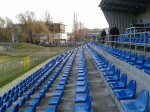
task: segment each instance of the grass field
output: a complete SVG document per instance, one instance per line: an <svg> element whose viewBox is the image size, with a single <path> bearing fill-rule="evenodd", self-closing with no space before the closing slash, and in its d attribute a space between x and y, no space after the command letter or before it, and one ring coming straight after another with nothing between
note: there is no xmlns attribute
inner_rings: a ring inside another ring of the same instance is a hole
<svg viewBox="0 0 150 112"><path fill-rule="evenodd" d="M18 58L16 56L12 56L4 55L0 55L0 64L3 63L5 63L12 60L16 60Z"/></svg>
<svg viewBox="0 0 150 112"><path fill-rule="evenodd" d="M23 74L28 71L25 69L24 68L24 57L29 56L30 56L30 68L28 68L28 70L33 68L34 67L38 65L47 59L56 55L59 53L64 52L72 48L64 47L46 47L35 45L30 44L26 43L19 43L21 44L16 44L13 48L4 54L0 54L0 87L4 86L5 85L15 79Z"/></svg>

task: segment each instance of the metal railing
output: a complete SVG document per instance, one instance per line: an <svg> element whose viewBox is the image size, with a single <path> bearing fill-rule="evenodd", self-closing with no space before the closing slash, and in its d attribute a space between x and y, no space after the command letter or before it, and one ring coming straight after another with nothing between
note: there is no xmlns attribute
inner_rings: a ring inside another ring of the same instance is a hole
<svg viewBox="0 0 150 112"><path fill-rule="evenodd" d="M145 57L146 57L146 56L148 52L146 48L149 48L150 47L150 43L148 43L148 41L150 38L147 34L150 34L150 32L140 32L136 33L132 33L117 35L109 35L105 36L105 39L104 40L100 40L100 42L101 42L105 41L103 42L107 44L107 45L111 45L113 42L116 46L116 44L119 45L121 45L119 46L125 48L125 45L129 46L129 50L131 51L133 50L132 47L134 47L134 51L136 52L138 51L138 47L142 47L143 49L142 51ZM140 44L140 42L133 42L133 40L131 39L135 38L139 38L137 37L141 35L143 35L143 40ZM114 40L116 41L111 41L112 36L116 38ZM122 41L125 36L128 40L126 41Z"/></svg>

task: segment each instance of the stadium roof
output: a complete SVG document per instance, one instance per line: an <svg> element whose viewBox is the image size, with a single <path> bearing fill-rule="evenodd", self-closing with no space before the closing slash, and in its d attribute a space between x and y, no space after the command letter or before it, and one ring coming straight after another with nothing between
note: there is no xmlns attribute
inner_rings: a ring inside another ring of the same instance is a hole
<svg viewBox="0 0 150 112"><path fill-rule="evenodd" d="M99 8L100 6L102 10L110 10L119 11L131 13L141 13L145 12L146 9L149 5L150 7L150 0L101 0L101 4L100 2Z"/></svg>

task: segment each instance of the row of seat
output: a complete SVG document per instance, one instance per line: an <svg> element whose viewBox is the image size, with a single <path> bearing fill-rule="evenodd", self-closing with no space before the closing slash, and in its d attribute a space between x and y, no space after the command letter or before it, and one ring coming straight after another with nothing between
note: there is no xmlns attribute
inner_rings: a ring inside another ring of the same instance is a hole
<svg viewBox="0 0 150 112"><path fill-rule="evenodd" d="M65 58L67 54L68 55L69 51L68 53L65 53L58 56L48 63L43 67L38 70L28 77L22 81L14 87L7 92L0 98L3 103L2 104L0 110L0 112L2 112L6 110L6 108L9 108L13 103L14 105L14 108L10 109L10 112L13 111L15 111L18 106L20 106L21 107L23 103L24 102L29 99L30 95L34 93L43 82L50 74L61 62L63 59L64 56ZM21 97L19 102L17 102L16 106L14 103L18 100L19 97ZM48 71L48 72L45 76L44 74ZM34 85L34 86L31 90L32 85Z"/></svg>
<svg viewBox="0 0 150 112"><path fill-rule="evenodd" d="M35 112L36 107L38 106L41 100L45 95L49 88L51 87L55 80L58 76L67 62L72 54L74 52L71 52L64 60L63 58L63 62L57 70L52 76L47 83L46 85L45 83L45 85L36 96L34 99L33 97L33 99L29 104L28 108L24 110L26 111L24 112Z"/></svg>
<svg viewBox="0 0 150 112"><path fill-rule="evenodd" d="M124 51L120 49L116 48L108 47L102 45L98 46L95 44L93 45L95 45L100 49L104 50L105 51L115 57L128 63L131 65L132 65L139 69L144 69L144 72L148 74L150 74L150 57L147 57L146 61L144 58L144 55L142 54L138 56L137 57L137 53L130 54L132 53L129 51Z"/></svg>
<svg viewBox="0 0 150 112"><path fill-rule="evenodd" d="M57 86L56 90L54 91L51 99L50 100L49 105L48 103L49 106L46 110L46 112L57 112L59 103L60 103L64 90L69 76L71 69L73 65L73 63L74 61L78 50L76 49L74 54L68 64L66 70L65 68L64 74L63 74L59 83Z"/></svg>
<svg viewBox="0 0 150 112"><path fill-rule="evenodd" d="M96 64L103 75L103 76L108 84L112 89L114 93L114 97L115 95L118 100L125 100L125 102L123 103L119 102L121 103L123 108L125 112L148 112L149 98L149 92L146 90L141 90L141 91L136 99L136 81L132 80L130 81L128 85L127 84L127 74L125 73L124 72L120 78L120 69L116 68L115 70L115 65L114 65L105 58L92 48L91 47L87 45L87 48Z"/></svg>
<svg viewBox="0 0 150 112"><path fill-rule="evenodd" d="M117 42L125 43L130 44L128 43L135 44L143 44L144 46L144 43L149 44L150 44L150 33L149 32L147 33L143 33L133 37L130 37L126 35L122 35L117 38ZM131 38L131 39L130 40L130 38Z"/></svg>
<svg viewBox="0 0 150 112"><path fill-rule="evenodd" d="M74 103L75 103L74 108L74 112L94 112L94 111L91 107L92 99L89 93L88 78L87 79L86 63L84 54L84 50L82 46L81 49L81 51L79 59L78 70L77 79L75 92Z"/></svg>

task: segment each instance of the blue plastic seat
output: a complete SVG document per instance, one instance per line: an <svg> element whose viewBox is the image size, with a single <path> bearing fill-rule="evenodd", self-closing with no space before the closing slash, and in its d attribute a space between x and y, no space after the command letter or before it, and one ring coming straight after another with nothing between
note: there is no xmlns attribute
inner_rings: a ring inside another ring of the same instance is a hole
<svg viewBox="0 0 150 112"><path fill-rule="evenodd" d="M128 62L130 59L131 54L129 50L128 52L126 52L124 59L124 61Z"/></svg>
<svg viewBox="0 0 150 112"><path fill-rule="evenodd" d="M29 107L31 107L38 106L40 101L40 98L34 98L29 105Z"/></svg>
<svg viewBox="0 0 150 112"><path fill-rule="evenodd" d="M6 108L6 105L4 105L0 108L0 112L5 112Z"/></svg>
<svg viewBox="0 0 150 112"><path fill-rule="evenodd" d="M121 56L123 51L121 50L119 50L118 55L115 57L120 58Z"/></svg>
<svg viewBox="0 0 150 112"><path fill-rule="evenodd" d="M128 85L127 89L120 90L114 91L115 94L118 99L121 100L134 99L136 94L136 82L133 80L132 79Z"/></svg>
<svg viewBox="0 0 150 112"><path fill-rule="evenodd" d="M123 73L119 81L113 82L109 82L110 85L112 89L125 89L126 87L127 79L127 75L124 73Z"/></svg>
<svg viewBox="0 0 150 112"><path fill-rule="evenodd" d="M3 104L3 100L1 98L0 102L0 106L4 105Z"/></svg>
<svg viewBox="0 0 150 112"><path fill-rule="evenodd" d="M89 96L89 90L84 93L81 93L75 94L75 97L74 102L77 103L82 103L86 102Z"/></svg>
<svg viewBox="0 0 150 112"><path fill-rule="evenodd" d="M36 106L32 106L34 107L30 107L26 108L24 112L35 112Z"/></svg>
<svg viewBox="0 0 150 112"><path fill-rule="evenodd" d="M12 103L13 102L11 98L6 104L6 108L8 108Z"/></svg>
<svg viewBox="0 0 150 112"><path fill-rule="evenodd" d="M16 94L12 99L13 102L17 100L18 99L18 95Z"/></svg>
<svg viewBox="0 0 150 112"><path fill-rule="evenodd" d="M77 81L77 84L75 85L80 86L85 86L87 83L87 79L83 81Z"/></svg>
<svg viewBox="0 0 150 112"><path fill-rule="evenodd" d="M64 90L65 86L66 85L58 85L56 89L57 90Z"/></svg>
<svg viewBox="0 0 150 112"><path fill-rule="evenodd" d="M58 106L59 103L61 98L59 97L52 97L49 103L50 106Z"/></svg>
<svg viewBox="0 0 150 112"><path fill-rule="evenodd" d="M66 82L68 81L64 81L62 80L58 83L61 85L66 85Z"/></svg>
<svg viewBox="0 0 150 112"><path fill-rule="evenodd" d="M86 71L84 70L84 72L81 73L78 73L79 76L82 76L86 74ZM85 68L84 68L85 69Z"/></svg>
<svg viewBox="0 0 150 112"><path fill-rule="evenodd" d="M124 102L122 105L125 112L148 112L149 98L149 92L145 90L142 90L139 94L137 98L137 99L130 101Z"/></svg>
<svg viewBox="0 0 150 112"><path fill-rule="evenodd" d="M5 96L7 97L3 98L3 103L7 102L9 100L9 96Z"/></svg>
<svg viewBox="0 0 150 112"><path fill-rule="evenodd" d="M122 53L120 57L118 58L122 60L125 58L126 52L127 51L122 51Z"/></svg>
<svg viewBox="0 0 150 112"><path fill-rule="evenodd" d="M23 95L23 90L18 93L18 97L19 97Z"/></svg>
<svg viewBox="0 0 150 112"><path fill-rule="evenodd" d="M4 99L7 95L5 92L2 97Z"/></svg>
<svg viewBox="0 0 150 112"><path fill-rule="evenodd" d="M17 104L15 104L13 108L9 109L9 111L7 112L18 112L19 106L18 102Z"/></svg>
<svg viewBox="0 0 150 112"><path fill-rule="evenodd" d="M56 90L53 94L54 97L58 97L56 96L61 97L62 96L63 90Z"/></svg>
<svg viewBox="0 0 150 112"><path fill-rule="evenodd" d="M25 101L25 97L24 97L20 99L19 103L19 107L23 106L26 100Z"/></svg>
<svg viewBox="0 0 150 112"><path fill-rule="evenodd" d="M149 75L150 73L150 58L149 56L146 60L146 62L144 64L144 72L148 73Z"/></svg>
<svg viewBox="0 0 150 112"><path fill-rule="evenodd" d="M110 62L106 68L102 68L100 69L102 73L103 72L110 71L112 66L114 65L112 64Z"/></svg>
<svg viewBox="0 0 150 112"><path fill-rule="evenodd" d="M86 103L76 103L74 108L74 112L90 112L91 108L91 106L92 98L90 96Z"/></svg>
<svg viewBox="0 0 150 112"><path fill-rule="evenodd" d="M53 105L55 106L51 106L47 108L46 107L46 112L57 112L57 106Z"/></svg>
<svg viewBox="0 0 150 112"><path fill-rule="evenodd" d="M77 86L76 89L76 93L84 93L89 90L89 88L87 84L84 86Z"/></svg>
<svg viewBox="0 0 150 112"><path fill-rule="evenodd" d="M116 69L115 74L112 76L107 76L105 77L108 82L113 81L118 81L120 77L120 69Z"/></svg>
<svg viewBox="0 0 150 112"><path fill-rule="evenodd" d="M88 78L85 76L81 76L83 77L77 77L77 81L84 81Z"/></svg>
<svg viewBox="0 0 150 112"><path fill-rule="evenodd" d="M86 102L89 96L89 94L85 93L79 93L81 94L76 94L75 97L74 102L77 103L82 103Z"/></svg>
<svg viewBox="0 0 150 112"><path fill-rule="evenodd" d="M144 65L143 66L144 62L144 55L140 55L137 60L135 64L136 66L136 68L143 69Z"/></svg>
<svg viewBox="0 0 150 112"><path fill-rule="evenodd" d="M129 64L134 65L135 65L137 58L137 53L134 53L131 57L129 61Z"/></svg>
<svg viewBox="0 0 150 112"><path fill-rule="evenodd" d="M115 66L113 65L109 71L104 71L103 74L105 76L110 76L114 75L115 71Z"/></svg>
<svg viewBox="0 0 150 112"><path fill-rule="evenodd" d="M104 61L99 61L96 63L98 67L99 65L100 67L106 63L106 60L102 60Z"/></svg>
<svg viewBox="0 0 150 112"><path fill-rule="evenodd" d="M101 68L106 68L108 65L108 61L105 62L105 63L98 66L101 70Z"/></svg>

